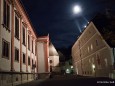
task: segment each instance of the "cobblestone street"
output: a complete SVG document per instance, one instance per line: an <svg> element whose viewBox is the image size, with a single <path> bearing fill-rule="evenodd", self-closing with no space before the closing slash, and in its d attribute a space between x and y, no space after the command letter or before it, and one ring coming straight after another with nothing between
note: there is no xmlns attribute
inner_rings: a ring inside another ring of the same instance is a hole
<svg viewBox="0 0 115 86"><path fill-rule="evenodd" d="M74 77L70 76L57 76L54 78L46 79L42 80L42 79L30 82L20 85L17 86L86 86L87 85L92 86L90 85L95 86L106 86L104 85L110 86L114 86L115 84L115 80L114 80L107 78L98 78L88 77L76 76L78 77L72 76Z"/></svg>

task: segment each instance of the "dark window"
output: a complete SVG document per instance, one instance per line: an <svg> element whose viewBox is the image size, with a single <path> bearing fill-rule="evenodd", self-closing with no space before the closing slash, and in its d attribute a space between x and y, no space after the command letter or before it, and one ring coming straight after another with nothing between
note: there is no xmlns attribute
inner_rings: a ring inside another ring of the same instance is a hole
<svg viewBox="0 0 115 86"><path fill-rule="evenodd" d="M50 60L50 63L52 63L52 60Z"/></svg>
<svg viewBox="0 0 115 86"><path fill-rule="evenodd" d="M30 65L30 57L28 55L28 65Z"/></svg>
<svg viewBox="0 0 115 86"><path fill-rule="evenodd" d="M19 19L16 15L15 17L15 36L18 40L19 38Z"/></svg>
<svg viewBox="0 0 115 86"><path fill-rule="evenodd" d="M33 52L33 39L32 41L32 54Z"/></svg>
<svg viewBox="0 0 115 86"><path fill-rule="evenodd" d="M32 66L33 64L33 58L32 60Z"/></svg>
<svg viewBox="0 0 115 86"><path fill-rule="evenodd" d="M30 51L30 36L28 34L28 48Z"/></svg>
<svg viewBox="0 0 115 86"><path fill-rule="evenodd" d="M15 48L15 60L18 61L19 61L19 49Z"/></svg>
<svg viewBox="0 0 115 86"><path fill-rule="evenodd" d="M25 46L25 28L23 26L23 43Z"/></svg>
<svg viewBox="0 0 115 86"><path fill-rule="evenodd" d="M3 39L2 46L2 53L3 57L10 59L9 58L9 42L8 42Z"/></svg>
<svg viewBox="0 0 115 86"><path fill-rule="evenodd" d="M84 74L84 70L82 73Z"/></svg>
<svg viewBox="0 0 115 86"><path fill-rule="evenodd" d="M25 56L26 57L24 53L23 54L23 62L25 65L25 58L26 60Z"/></svg>
<svg viewBox="0 0 115 86"><path fill-rule="evenodd" d="M96 46L98 46L98 40L96 40Z"/></svg>
<svg viewBox="0 0 115 86"><path fill-rule="evenodd" d="M3 9L4 7L3 12L3 23L4 27L6 27L9 31L10 27L9 28L10 24L10 22L9 24L10 20L10 7L7 1L6 3L6 0L4 0L4 5Z"/></svg>
<svg viewBox="0 0 115 86"><path fill-rule="evenodd" d="M36 62L35 60L35 64L36 66Z"/></svg>

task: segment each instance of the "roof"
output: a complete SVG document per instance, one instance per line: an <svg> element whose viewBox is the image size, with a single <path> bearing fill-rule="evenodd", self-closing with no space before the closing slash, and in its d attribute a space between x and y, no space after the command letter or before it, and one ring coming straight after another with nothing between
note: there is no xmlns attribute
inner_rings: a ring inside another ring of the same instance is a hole
<svg viewBox="0 0 115 86"><path fill-rule="evenodd" d="M115 11L107 10L109 11L104 12L106 13L97 14L93 20L92 18L92 21L98 30L101 34L102 36L108 44L110 47L115 47Z"/></svg>
<svg viewBox="0 0 115 86"><path fill-rule="evenodd" d="M31 26L34 33L37 38L38 36L38 35L36 31L36 30L33 25L27 12L21 0L17 0L22 8L22 9L24 12Z"/></svg>

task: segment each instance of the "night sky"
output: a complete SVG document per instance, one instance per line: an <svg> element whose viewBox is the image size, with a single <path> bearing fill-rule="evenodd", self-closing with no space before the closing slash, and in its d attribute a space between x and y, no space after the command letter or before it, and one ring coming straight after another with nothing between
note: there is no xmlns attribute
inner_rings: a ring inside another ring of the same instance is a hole
<svg viewBox="0 0 115 86"><path fill-rule="evenodd" d="M51 42L53 43L56 48L57 49L61 49L65 51L66 51L67 54L70 54L71 48L71 47L75 42L77 40L77 36L79 36L81 30L82 31L84 29L84 25L86 25L98 12L102 12L106 9L115 9L115 0L21 0L30 18L30 19L38 34L38 36L45 35L49 34ZM77 14L73 14L72 9L73 6L77 4L80 5L82 9L82 11L79 15ZM67 52L66 50L67 48ZM69 51L68 50L69 48Z"/></svg>

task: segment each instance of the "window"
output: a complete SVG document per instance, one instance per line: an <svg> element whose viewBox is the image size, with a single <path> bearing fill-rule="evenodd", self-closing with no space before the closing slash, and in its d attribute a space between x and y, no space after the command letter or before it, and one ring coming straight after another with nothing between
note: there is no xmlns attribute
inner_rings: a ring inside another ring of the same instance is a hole
<svg viewBox="0 0 115 86"><path fill-rule="evenodd" d="M28 55L28 65L30 65L30 57Z"/></svg>
<svg viewBox="0 0 115 86"><path fill-rule="evenodd" d="M33 52L33 39L32 41L32 54Z"/></svg>
<svg viewBox="0 0 115 86"><path fill-rule="evenodd" d="M98 46L98 40L96 40L96 46Z"/></svg>
<svg viewBox="0 0 115 86"><path fill-rule="evenodd" d="M88 47L88 54L89 52L89 45Z"/></svg>
<svg viewBox="0 0 115 86"><path fill-rule="evenodd" d="M35 64L36 66L36 62L35 60Z"/></svg>
<svg viewBox="0 0 115 86"><path fill-rule="evenodd" d="M28 48L30 51L30 36L28 34Z"/></svg>
<svg viewBox="0 0 115 86"><path fill-rule="evenodd" d="M7 30L11 29L10 28L10 7L7 1L8 0L4 0L3 11L3 16L4 14L3 19L3 26L6 27Z"/></svg>
<svg viewBox="0 0 115 86"><path fill-rule="evenodd" d="M23 54L23 62L25 65L25 58L26 60L25 56L26 57L24 53Z"/></svg>
<svg viewBox="0 0 115 86"><path fill-rule="evenodd" d="M25 28L23 26L23 44L25 45L26 44L25 41Z"/></svg>
<svg viewBox="0 0 115 86"><path fill-rule="evenodd" d="M2 46L2 53L3 57L9 59L9 42L8 42L3 39Z"/></svg>
<svg viewBox="0 0 115 86"><path fill-rule="evenodd" d="M50 63L52 63L52 60L50 60Z"/></svg>
<svg viewBox="0 0 115 86"><path fill-rule="evenodd" d="M37 55L37 45L35 43L35 55Z"/></svg>
<svg viewBox="0 0 115 86"><path fill-rule="evenodd" d="M15 17L15 36L18 40L19 38L19 19L17 15Z"/></svg>
<svg viewBox="0 0 115 86"><path fill-rule="evenodd" d="M18 61L19 61L19 49L15 48L15 60Z"/></svg>
<svg viewBox="0 0 115 86"><path fill-rule="evenodd" d="M91 43L91 50L93 50L93 45Z"/></svg>
<svg viewBox="0 0 115 86"><path fill-rule="evenodd" d="M33 64L33 58L32 60L32 66Z"/></svg>

